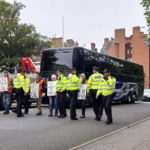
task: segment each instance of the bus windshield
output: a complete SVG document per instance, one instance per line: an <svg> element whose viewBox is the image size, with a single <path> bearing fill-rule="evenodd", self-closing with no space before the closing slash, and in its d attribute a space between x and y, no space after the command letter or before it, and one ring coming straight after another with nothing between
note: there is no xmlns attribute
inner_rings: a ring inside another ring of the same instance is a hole
<svg viewBox="0 0 150 150"><path fill-rule="evenodd" d="M60 49L62 50L56 49L53 49L49 50L45 50L43 53L41 61L41 72L55 72L57 70L70 70L68 69L72 68L73 61L72 57L73 53L72 54L72 49Z"/></svg>

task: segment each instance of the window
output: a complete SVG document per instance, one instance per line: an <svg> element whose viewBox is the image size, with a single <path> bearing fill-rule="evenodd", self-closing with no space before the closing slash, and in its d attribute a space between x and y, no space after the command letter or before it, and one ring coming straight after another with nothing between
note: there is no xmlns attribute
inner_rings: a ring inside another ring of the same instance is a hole
<svg viewBox="0 0 150 150"><path fill-rule="evenodd" d="M130 61L132 61L132 44L130 43L126 43L125 46L125 60Z"/></svg>

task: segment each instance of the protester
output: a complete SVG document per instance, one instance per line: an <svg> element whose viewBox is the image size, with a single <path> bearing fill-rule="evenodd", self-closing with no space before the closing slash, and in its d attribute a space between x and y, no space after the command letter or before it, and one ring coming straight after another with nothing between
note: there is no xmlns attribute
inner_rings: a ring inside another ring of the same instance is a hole
<svg viewBox="0 0 150 150"><path fill-rule="evenodd" d="M9 74L6 70L4 73L4 77L6 77L8 82L8 90L3 92L2 93L2 97L4 106L4 110L3 114L9 114L10 107L12 102L12 93L13 85L13 81L11 77L9 77Z"/></svg>
<svg viewBox="0 0 150 150"><path fill-rule="evenodd" d="M42 105L41 107L42 103L42 97L44 96L45 92L45 80L43 79L42 78L40 74L38 72L36 76L36 81L34 81L34 84L38 84L39 92L39 98L36 99L38 111L36 114L37 116L42 115Z"/></svg>
<svg viewBox="0 0 150 150"><path fill-rule="evenodd" d="M56 95L52 96L50 96L49 99L49 115L47 116L52 117L53 115L53 108L55 111L55 115L53 116L58 116L58 103L56 97ZM56 85L56 79L57 79L56 75L53 74L51 77L51 81L53 81Z"/></svg>
<svg viewBox="0 0 150 150"><path fill-rule="evenodd" d="M86 102L86 99L80 99L81 110L81 114L80 118L85 118ZM85 85L87 84L86 76L83 72L81 75L80 73L80 77L82 80L82 84L86 84Z"/></svg>

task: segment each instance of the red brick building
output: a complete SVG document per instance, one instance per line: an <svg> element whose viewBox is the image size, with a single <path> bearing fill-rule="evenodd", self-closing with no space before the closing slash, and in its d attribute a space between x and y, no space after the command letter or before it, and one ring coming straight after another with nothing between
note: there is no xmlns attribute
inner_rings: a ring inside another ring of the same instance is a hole
<svg viewBox="0 0 150 150"><path fill-rule="evenodd" d="M150 51L147 40L147 35L142 32L141 31L140 27L133 27L133 33L130 37L126 37L125 30L126 29L116 29L115 32L115 37L110 39L110 40L107 38L105 38L103 46L101 50L102 53L115 57L116 57L129 61L137 63L143 65L144 69L145 77L145 88L149 88L150 86L150 75L149 77L150 72L149 67L150 69Z"/></svg>
<svg viewBox="0 0 150 150"><path fill-rule="evenodd" d="M51 43L52 41L52 45L51 48L60 48L64 46L67 47L75 47L79 45L78 42L74 42L74 40L70 39L66 40L66 41L63 45L63 38L61 37L57 38L52 38Z"/></svg>

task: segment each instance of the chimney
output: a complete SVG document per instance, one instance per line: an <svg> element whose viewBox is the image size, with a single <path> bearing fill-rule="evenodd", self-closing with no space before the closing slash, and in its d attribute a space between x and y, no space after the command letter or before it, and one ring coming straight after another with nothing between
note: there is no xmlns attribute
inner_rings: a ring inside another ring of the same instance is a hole
<svg viewBox="0 0 150 150"><path fill-rule="evenodd" d="M140 27L138 25L137 27L133 27L133 36L138 36L139 35L141 31L140 32Z"/></svg>
<svg viewBox="0 0 150 150"><path fill-rule="evenodd" d="M105 38L104 40L104 44L105 43L109 42L109 38Z"/></svg>
<svg viewBox="0 0 150 150"><path fill-rule="evenodd" d="M121 29L116 29L115 32L115 40L125 39L125 29L123 28Z"/></svg>
<svg viewBox="0 0 150 150"><path fill-rule="evenodd" d="M95 43L91 43L91 50L96 51L97 51L96 44Z"/></svg>

